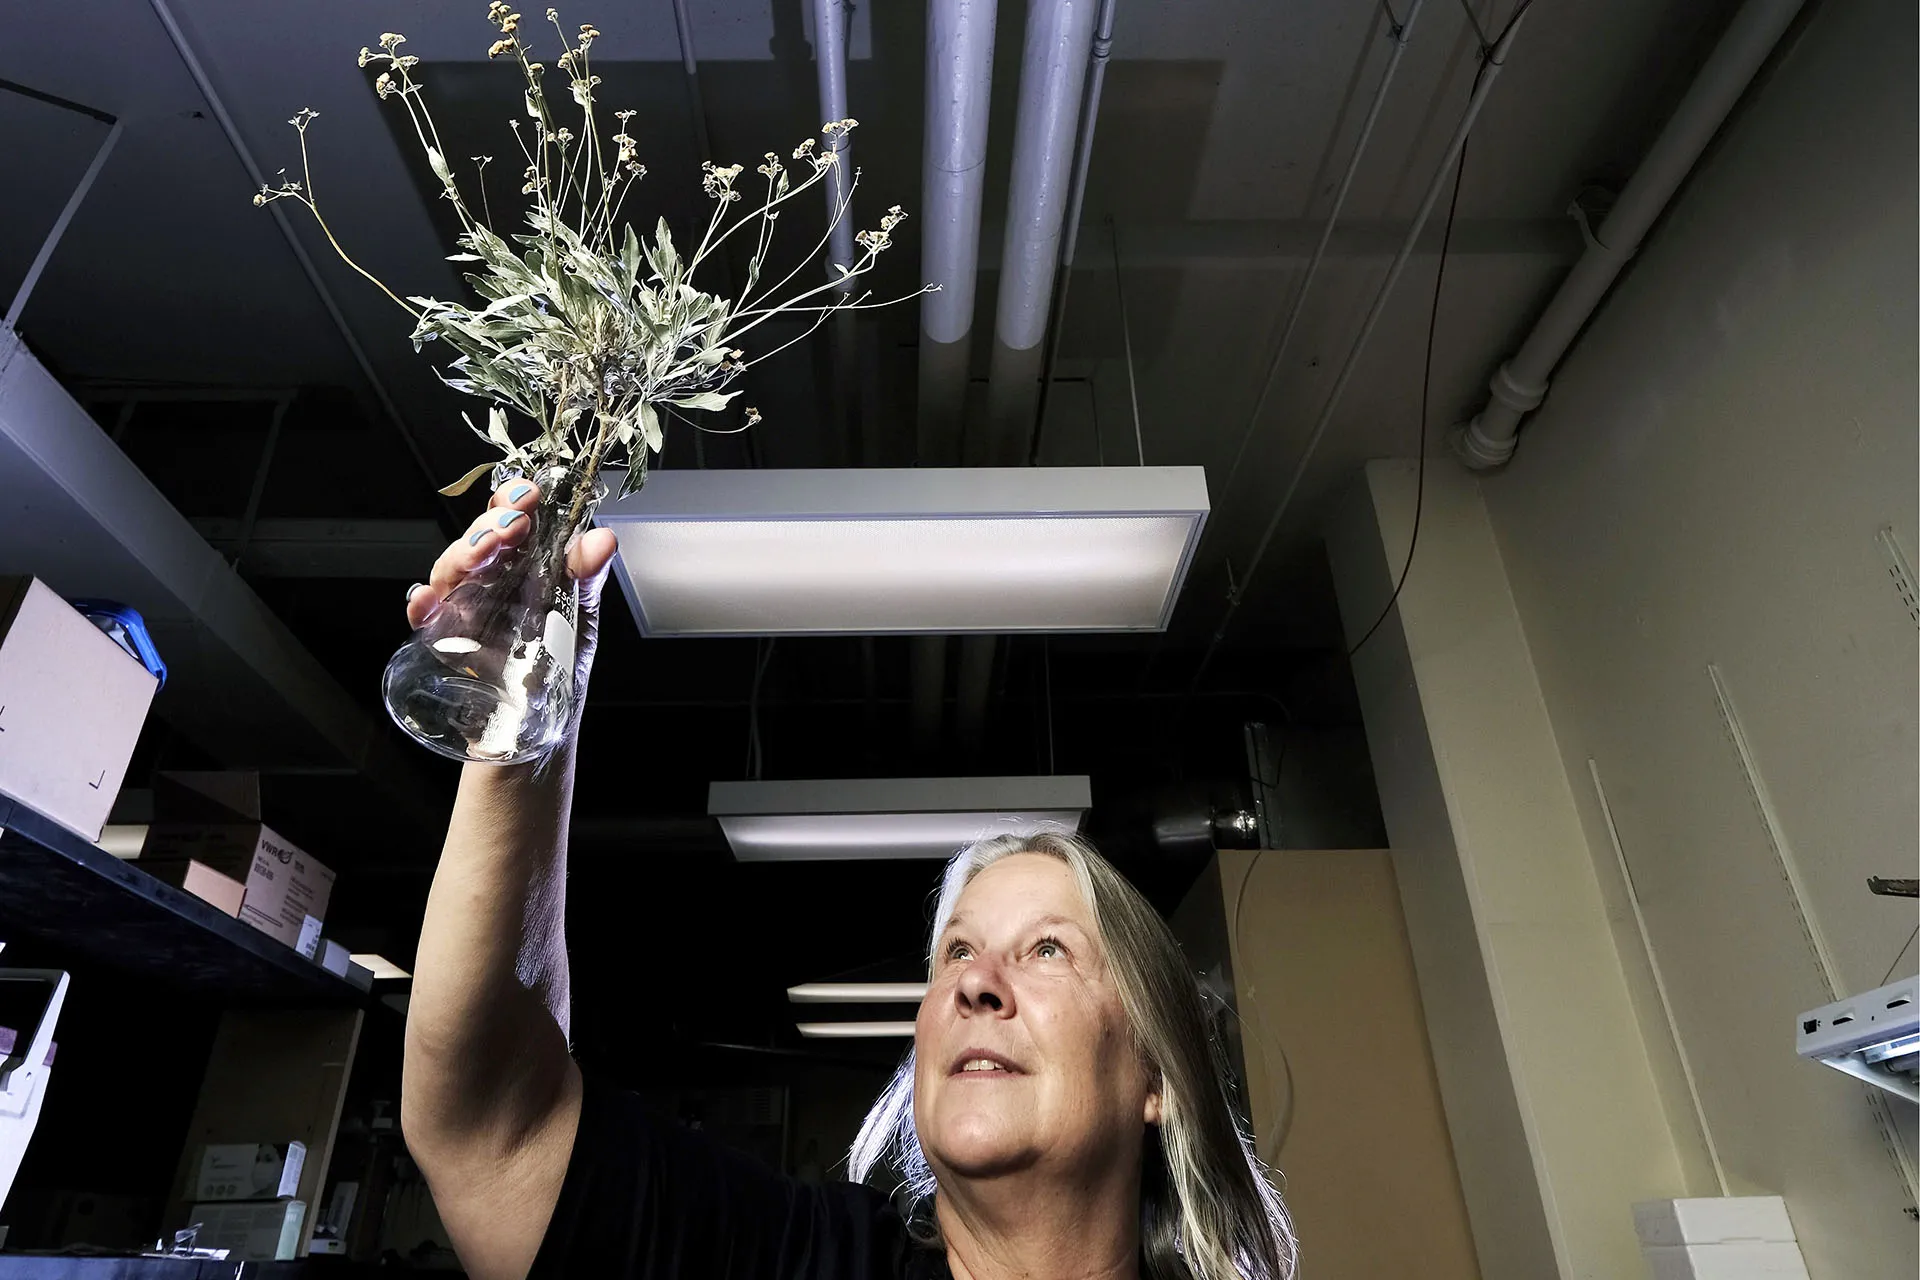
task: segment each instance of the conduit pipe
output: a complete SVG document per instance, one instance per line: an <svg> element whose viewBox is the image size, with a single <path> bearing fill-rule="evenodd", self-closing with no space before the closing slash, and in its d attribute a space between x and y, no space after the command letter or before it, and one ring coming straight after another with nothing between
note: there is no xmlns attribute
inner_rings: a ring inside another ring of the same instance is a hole
<svg viewBox="0 0 1920 1280"><path fill-rule="evenodd" d="M1100 0L1034 0L1029 9L1024 45L1007 216L989 377L987 430L977 444L969 440L969 461L991 465L1019 465L1024 459L1037 405L1042 352L1070 193L1070 175Z"/></svg>
<svg viewBox="0 0 1920 1280"><path fill-rule="evenodd" d="M1466 109L1435 172L1414 219L1352 343L1287 484L1236 587L1229 594L1228 605L1205 650L1189 686L1189 694L1198 687L1276 535L1325 434L1371 336L1443 190L1477 118L1501 70L1528 9L1518 10L1497 45L1487 54Z"/></svg>
<svg viewBox="0 0 1920 1280"><path fill-rule="evenodd" d="M927 80L923 172L922 278L938 290L922 296L918 365L918 460L921 466L958 464L971 357L971 330L975 314L979 242L998 0L933 0L928 13Z"/></svg>
<svg viewBox="0 0 1920 1280"><path fill-rule="evenodd" d="M968 461L988 465L1020 465L1030 444L1038 402L1044 343L1070 197L1070 179L1093 51L1096 16L1103 0L1031 0L1024 40L1011 176L989 377L986 429L968 438ZM971 755L981 750L998 638L966 635L961 641L956 701L962 749Z"/></svg>
<svg viewBox="0 0 1920 1280"><path fill-rule="evenodd" d="M1103 0L1090 53L1089 77L1081 112L1079 134L1059 264L1059 283L1053 295L1047 330L1047 346L1039 377L1038 396L1027 459L1028 465L1038 465L1045 414L1061 339L1095 132L1107 67L1110 60L1116 0Z"/></svg>
<svg viewBox="0 0 1920 1280"><path fill-rule="evenodd" d="M1425 0L1414 0L1403 22L1388 18L1393 47L1318 240L1293 299L1258 393L1220 492L1222 506L1231 497L1233 485L1270 396L1312 286L1325 257L1334 232L1409 42Z"/></svg>
<svg viewBox="0 0 1920 1280"><path fill-rule="evenodd" d="M1550 376L1736 104L1803 5L1801 0L1747 0L1730 24L1694 82L1597 231L1587 234L1587 247L1517 353L1497 370L1490 383L1490 403L1452 438L1455 452L1470 469L1485 470L1501 466L1512 457L1521 420L1544 401Z"/></svg>
<svg viewBox="0 0 1920 1280"><path fill-rule="evenodd" d="M846 50L847 0L814 0L816 69L823 124L849 117ZM837 161L824 184L829 219L833 221L830 235L827 267L830 279L837 280L841 293L850 290L853 282L840 279L854 263L854 231L848 202L853 181L851 141L846 130L837 130L824 138L824 150L834 153Z"/></svg>
<svg viewBox="0 0 1920 1280"><path fill-rule="evenodd" d="M916 459L923 466L947 466L959 463L971 359L971 331L975 313L979 249L998 0L936 0L929 6L923 175L922 279L938 288L921 298ZM910 648L911 726L915 754L925 759L936 752L942 732L948 637L915 637Z"/></svg>

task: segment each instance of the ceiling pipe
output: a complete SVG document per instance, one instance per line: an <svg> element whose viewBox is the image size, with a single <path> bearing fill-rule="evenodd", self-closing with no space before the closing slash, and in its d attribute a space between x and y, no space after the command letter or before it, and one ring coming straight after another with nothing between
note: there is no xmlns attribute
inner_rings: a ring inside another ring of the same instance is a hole
<svg viewBox="0 0 1920 1280"><path fill-rule="evenodd" d="M418 440L395 403L306 248L296 234L282 202L275 201L266 206L298 264L384 412L400 436L421 477L434 492L448 529L460 528L465 523L455 514L449 499L438 495L439 486ZM264 172L248 146L166 0L148 1L231 147L257 190L268 187Z"/></svg>
<svg viewBox="0 0 1920 1280"><path fill-rule="evenodd" d="M1550 376L1758 72L1803 5L1801 0L1746 0L1598 230L1586 232L1587 247L1516 354L1498 369L1490 383L1490 403L1451 439L1455 451L1468 468L1482 471L1499 467L1512 457L1521 420L1545 400Z"/></svg>
<svg viewBox="0 0 1920 1280"><path fill-rule="evenodd" d="M997 0L933 0L928 13L923 190L922 278L936 289L922 297L918 367L917 459L924 467L959 464L970 368L997 14ZM936 752L942 732L948 639L942 636L917 637L910 646L911 732L916 755L925 758ZM967 686L966 694L980 699L979 724L984 724L985 683Z"/></svg>
<svg viewBox="0 0 1920 1280"><path fill-rule="evenodd" d="M1024 460L1036 410L1044 341L1068 206L1082 99L1092 58L1098 0L1034 0L1029 9L1023 52L1011 176L988 391L988 422L981 439L969 441L969 462L990 465L1020 465Z"/></svg>
<svg viewBox="0 0 1920 1280"><path fill-rule="evenodd" d="M922 279L937 288L921 298L918 362L918 462L929 467L958 465L971 360L971 332L974 320L997 10L997 0L936 0L929 6L923 175Z"/></svg>
<svg viewBox="0 0 1920 1280"><path fill-rule="evenodd" d="M1048 325L1046 348L1039 379L1038 396L1027 459L1028 465L1038 465L1046 410L1049 401L1063 328L1097 120L1111 51L1116 0L1102 0L1090 57L1090 71L1080 119L1078 148L1075 159L1059 264L1059 284L1053 295Z"/></svg>
<svg viewBox="0 0 1920 1280"><path fill-rule="evenodd" d="M1008 203L989 376L986 430L968 438L968 462L990 465L1018 465L1024 461L1034 428L1045 338L1069 205L1072 201L1071 181L1085 90L1093 59L1097 12L1105 0L1031 0L1025 32ZM973 756L984 746L985 722L998 639L991 636L965 636L960 643L957 702L962 750Z"/></svg>
<svg viewBox="0 0 1920 1280"><path fill-rule="evenodd" d="M1197 689L1276 536L1371 337L1462 152L1472 128L1503 67L1528 8L1523 6L1516 12L1496 46L1487 52L1467 107L1432 178L1417 213L1351 345L1296 464L1255 549L1236 585L1230 590L1226 608L1189 683L1189 695Z"/></svg>
<svg viewBox="0 0 1920 1280"><path fill-rule="evenodd" d="M829 123L848 118L846 34L848 13L846 0L814 0L814 49L822 123ZM835 154L836 162L823 185L831 227L827 263L829 277L843 294L852 288L852 281L842 278L854 263L854 233L848 205L853 182L851 141L847 130L836 130L824 138L824 150Z"/></svg>

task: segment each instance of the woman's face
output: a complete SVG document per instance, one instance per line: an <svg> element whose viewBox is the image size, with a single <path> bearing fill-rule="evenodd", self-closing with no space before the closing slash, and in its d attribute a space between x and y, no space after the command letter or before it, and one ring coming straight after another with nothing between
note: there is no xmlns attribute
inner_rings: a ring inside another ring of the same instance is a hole
<svg viewBox="0 0 1920 1280"><path fill-rule="evenodd" d="M1149 1071L1134 1046L1090 913L1068 865L1048 855L1018 854L1000 859L975 876L961 895L951 922L935 943L932 979L916 1021L915 1125L920 1144L937 1176L983 1178L1036 1169L1069 1177L1129 1166L1114 1161L1138 1161L1144 1123L1158 1123L1160 1102Z"/></svg>

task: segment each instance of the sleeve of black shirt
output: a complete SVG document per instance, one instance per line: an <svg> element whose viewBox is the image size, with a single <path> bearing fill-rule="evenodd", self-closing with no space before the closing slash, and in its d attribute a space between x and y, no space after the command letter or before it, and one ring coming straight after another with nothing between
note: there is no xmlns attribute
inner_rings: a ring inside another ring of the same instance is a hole
<svg viewBox="0 0 1920 1280"><path fill-rule="evenodd" d="M904 1224L883 1196L871 1188L844 1183L814 1186L783 1177L747 1155L730 1150L703 1134L679 1129L649 1113L637 1096L598 1085L588 1076L572 1155L559 1198L528 1280L894 1280L906 1273L911 1247Z"/></svg>

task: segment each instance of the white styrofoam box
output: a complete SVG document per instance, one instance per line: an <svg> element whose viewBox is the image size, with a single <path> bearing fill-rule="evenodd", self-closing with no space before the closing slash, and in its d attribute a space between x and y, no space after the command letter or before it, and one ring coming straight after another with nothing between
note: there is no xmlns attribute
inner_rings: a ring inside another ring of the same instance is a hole
<svg viewBox="0 0 1920 1280"><path fill-rule="evenodd" d="M201 1225L195 1244L202 1248L227 1249L231 1260L252 1261L286 1260L296 1258L307 1206L300 1200L278 1200L267 1202L198 1203L192 1207L189 1221Z"/></svg>
<svg viewBox="0 0 1920 1280"><path fill-rule="evenodd" d="M1643 1202L1633 1205L1636 1234L1642 1244L1663 1246L1739 1242L1792 1242L1797 1240L1782 1197L1776 1196L1682 1198Z"/></svg>
<svg viewBox="0 0 1920 1280"><path fill-rule="evenodd" d="M306 1151L304 1143L294 1141L282 1144L264 1143L210 1144L204 1147L193 1196L198 1201L235 1201L294 1197L303 1170Z"/></svg>
<svg viewBox="0 0 1920 1280"><path fill-rule="evenodd" d="M1644 1246L1643 1251L1652 1280L1810 1280L1797 1242L1740 1242L1730 1243Z"/></svg>
<svg viewBox="0 0 1920 1280"><path fill-rule="evenodd" d="M0 792L94 842L100 838L157 689L157 678L50 588L35 578L0 578Z"/></svg>

